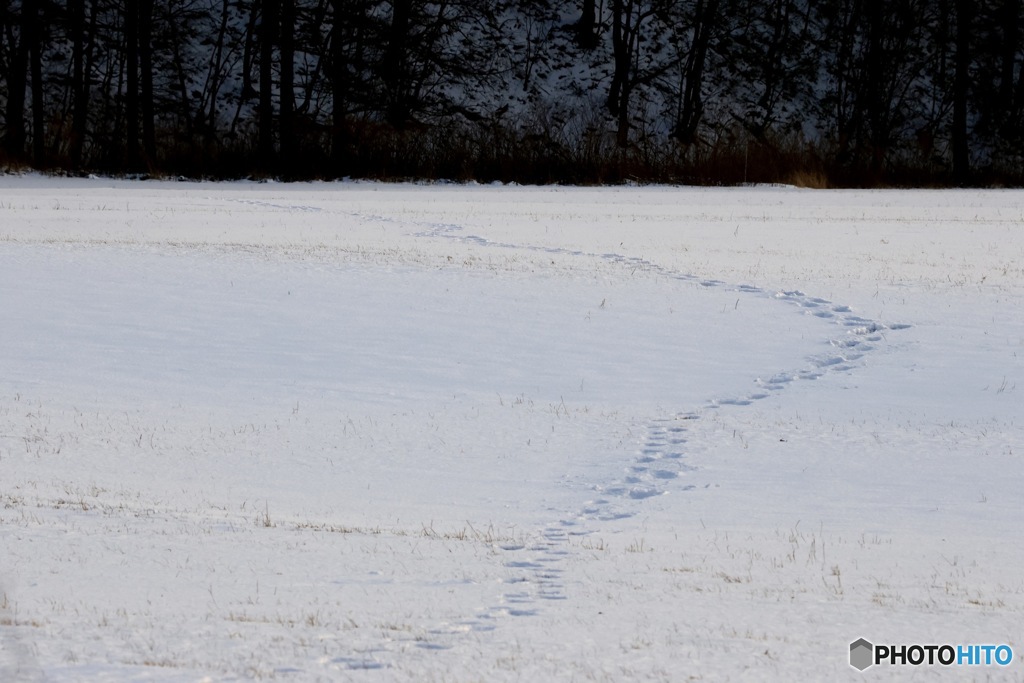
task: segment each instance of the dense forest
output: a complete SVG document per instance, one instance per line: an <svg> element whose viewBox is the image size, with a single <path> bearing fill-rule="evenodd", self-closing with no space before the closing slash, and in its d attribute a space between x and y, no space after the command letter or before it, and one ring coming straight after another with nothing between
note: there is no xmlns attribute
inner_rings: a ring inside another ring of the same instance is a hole
<svg viewBox="0 0 1024 683"><path fill-rule="evenodd" d="M1022 184L1024 176L1024 18L1019 0L326 0L0 0L0 168L198 177L376 178L434 178L573 183L640 181L699 183L786 182L815 186Z"/></svg>

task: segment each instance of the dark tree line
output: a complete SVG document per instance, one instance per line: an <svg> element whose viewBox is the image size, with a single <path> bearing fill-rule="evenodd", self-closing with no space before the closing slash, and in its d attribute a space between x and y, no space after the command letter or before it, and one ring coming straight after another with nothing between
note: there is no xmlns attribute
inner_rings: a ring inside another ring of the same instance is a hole
<svg viewBox="0 0 1024 683"><path fill-rule="evenodd" d="M843 184L912 183L1022 183L1024 174L1024 6L1014 0L437 0L0 0L0 162L9 167L224 177L268 174L287 177L416 176L539 181L598 182L632 178L692 182L790 181L801 176Z"/></svg>

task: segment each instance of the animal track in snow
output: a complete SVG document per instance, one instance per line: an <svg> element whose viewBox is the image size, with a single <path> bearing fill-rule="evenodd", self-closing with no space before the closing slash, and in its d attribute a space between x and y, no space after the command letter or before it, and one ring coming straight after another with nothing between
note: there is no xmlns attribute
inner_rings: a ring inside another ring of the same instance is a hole
<svg viewBox="0 0 1024 683"><path fill-rule="evenodd" d="M772 292L751 284L732 285L717 279L702 278L663 267L646 259L608 252L599 254L560 248L498 242L465 233L462 227L450 223L406 223L424 228L414 236L426 238L443 238L495 248L594 258L625 267L652 272L672 279L749 296L775 300L795 306L800 313L814 316L836 327L837 337L823 340L833 351L807 355L806 367L772 371L766 379L758 378L749 394L711 398L697 410L652 419L647 423L638 448L624 465L620 479L592 485L595 496L576 511L541 529L535 541L527 544L508 544L497 547L506 555L503 565L508 574L507 588L496 605L486 609L463 625L476 630L491 630L500 617L530 617L541 612L545 601L563 601L571 598L565 579L565 558L571 553L570 538L594 533L599 527L635 516L647 500L674 491L692 491L698 487L686 479L696 468L686 463L686 422L696 420L707 410L740 409L772 397L795 381L820 379L829 373L850 372L887 330L902 330L910 326L905 324L883 324L854 314L849 307L793 289Z"/></svg>
<svg viewBox="0 0 1024 683"><path fill-rule="evenodd" d="M290 212L302 212L317 213L322 211L322 207L296 204L282 204L253 199L231 198L226 199L230 201L260 208L269 208L282 210Z"/></svg>

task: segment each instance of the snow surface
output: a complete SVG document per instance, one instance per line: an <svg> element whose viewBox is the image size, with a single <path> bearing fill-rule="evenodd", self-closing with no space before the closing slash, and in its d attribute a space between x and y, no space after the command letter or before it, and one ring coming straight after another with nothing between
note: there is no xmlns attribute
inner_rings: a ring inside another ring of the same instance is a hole
<svg viewBox="0 0 1024 683"><path fill-rule="evenodd" d="M859 680L892 672L850 668L848 643L1007 643L1016 654L1010 667L897 671L902 676L1021 680L1024 547L1020 543L1024 400L1024 193L1013 191L805 191L788 188L549 188L369 184L206 184L54 179L26 175L0 179L0 680L245 680Z"/></svg>

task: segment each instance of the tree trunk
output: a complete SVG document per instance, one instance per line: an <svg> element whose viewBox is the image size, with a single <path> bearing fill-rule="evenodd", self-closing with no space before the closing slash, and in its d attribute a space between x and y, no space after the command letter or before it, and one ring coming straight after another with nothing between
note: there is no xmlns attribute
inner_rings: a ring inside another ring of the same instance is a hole
<svg viewBox="0 0 1024 683"><path fill-rule="evenodd" d="M396 128L403 129L411 117L411 105L409 101L407 69L407 44L411 21L412 7L412 0L392 0L392 16L387 49L383 61L383 73L387 95L385 116L387 121Z"/></svg>
<svg viewBox="0 0 1024 683"><path fill-rule="evenodd" d="M30 43L28 36L30 32L28 25L27 12L23 4L19 25L19 39L17 45L13 46L13 54L7 80L6 132L4 138L4 147L7 154L12 160L23 160L26 140L25 121L25 97L28 78ZM35 3L29 3L29 7L35 7Z"/></svg>
<svg viewBox="0 0 1024 683"><path fill-rule="evenodd" d="M31 89L32 104L33 158L37 169L45 166L45 121L41 56L42 47L38 3L30 2L27 16L29 29L27 35L30 46L30 64L32 84Z"/></svg>
<svg viewBox="0 0 1024 683"><path fill-rule="evenodd" d="M581 14L580 18L575 27L577 45L584 50L591 50L597 47L599 40L599 36L597 32L596 11L596 4L595 0L582 0Z"/></svg>
<svg viewBox="0 0 1024 683"><path fill-rule="evenodd" d="M870 0L866 3L868 18L868 49L865 69L866 79L862 85L862 92L866 92L866 113L870 128L871 171L876 182L879 178L883 168L888 146L888 134L885 118L883 101L886 88L885 72L886 68L884 51L885 13L886 6L879 2Z"/></svg>
<svg viewBox="0 0 1024 683"><path fill-rule="evenodd" d="M280 151L282 165L286 172L292 172L291 164L294 159L295 151L294 120L294 56L295 0L281 0L280 27Z"/></svg>
<svg viewBox="0 0 1024 683"><path fill-rule="evenodd" d="M1001 113L1004 117L1004 135L1008 134L1012 136L1016 130L1018 110L1016 105L1020 95L1016 91L1017 82L1015 77L1016 65L1020 48L1020 22L1021 0L1005 0L1001 20L1003 28L1003 47L1001 59L1000 80L1000 103Z"/></svg>
<svg viewBox="0 0 1024 683"><path fill-rule="evenodd" d="M140 75L142 126L142 142L147 165L152 166L156 160L156 148L155 137L152 52L153 0L138 0L139 24L138 43Z"/></svg>
<svg viewBox="0 0 1024 683"><path fill-rule="evenodd" d="M693 35L690 52L685 67L685 86L679 119L672 134L684 144L693 144L697 139L696 133L703 116L704 110L702 95L704 73L709 47L718 10L718 0L698 0L695 12Z"/></svg>
<svg viewBox="0 0 1024 683"><path fill-rule="evenodd" d="M126 170L133 172L140 170L139 136L139 63L138 7L136 3L130 0L125 3L124 22L127 78L125 88L125 115L126 119L125 150Z"/></svg>
<svg viewBox="0 0 1024 683"><path fill-rule="evenodd" d="M205 110L201 108L197 115L197 123L207 142L211 142L215 138L219 92L223 81L222 66L224 62L225 38L228 26L230 0L222 0L221 11L221 17L216 44L208 71L207 82L207 106ZM245 63L243 59L243 69Z"/></svg>
<svg viewBox="0 0 1024 683"><path fill-rule="evenodd" d="M73 117L69 152L71 168L76 171L81 167L84 142L87 126L88 89L85 70L86 32L86 13L85 0L71 0L71 24L73 33L72 78Z"/></svg>
<svg viewBox="0 0 1024 683"><path fill-rule="evenodd" d="M956 0L956 40L953 100L952 141L953 171L955 183L962 185L967 183L970 175L968 129L967 119L970 78L969 71L971 59L970 48L971 25L973 16L973 0Z"/></svg>
<svg viewBox="0 0 1024 683"><path fill-rule="evenodd" d="M628 85L633 54L630 34L632 23L633 0L612 0L612 18L613 73L606 105L610 114L617 117L617 141L623 147L628 136L628 101L630 92Z"/></svg>
<svg viewBox="0 0 1024 683"><path fill-rule="evenodd" d="M331 0L333 23L330 39L330 77L332 89L332 145L331 154L332 166L335 173L342 173L345 167L349 136L347 127L348 63L342 22L353 19L345 13L344 0Z"/></svg>
<svg viewBox="0 0 1024 683"><path fill-rule="evenodd" d="M263 0L263 10L260 27L260 77L259 100L259 158L264 170L270 170L274 165L273 77L273 50L277 32L279 0Z"/></svg>

